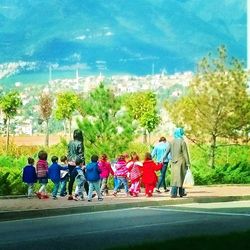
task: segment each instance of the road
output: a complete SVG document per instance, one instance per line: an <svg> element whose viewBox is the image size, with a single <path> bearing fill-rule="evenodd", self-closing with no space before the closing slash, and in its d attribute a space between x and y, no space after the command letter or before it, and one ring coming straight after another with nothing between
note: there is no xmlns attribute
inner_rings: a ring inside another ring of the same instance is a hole
<svg viewBox="0 0 250 250"><path fill-rule="evenodd" d="M240 202L235 202L200 204L190 204L171 206L164 206L124 209L118 210L88 213L19 220L13 221L0 222L0 249L47 249L104 249L111 247L122 245L139 243L145 241L161 240L193 235L214 234L221 234L231 232L237 232L250 230L250 201L242 201Z"/></svg>

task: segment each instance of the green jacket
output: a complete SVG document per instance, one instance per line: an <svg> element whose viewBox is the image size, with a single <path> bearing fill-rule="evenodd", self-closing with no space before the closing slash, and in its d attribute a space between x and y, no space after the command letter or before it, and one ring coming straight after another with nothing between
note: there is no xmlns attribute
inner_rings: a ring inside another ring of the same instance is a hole
<svg viewBox="0 0 250 250"><path fill-rule="evenodd" d="M75 140L73 140L69 142L68 147L68 161L70 165L75 162L76 159L78 158L82 159L84 164L85 164L84 150L84 146L82 142Z"/></svg>

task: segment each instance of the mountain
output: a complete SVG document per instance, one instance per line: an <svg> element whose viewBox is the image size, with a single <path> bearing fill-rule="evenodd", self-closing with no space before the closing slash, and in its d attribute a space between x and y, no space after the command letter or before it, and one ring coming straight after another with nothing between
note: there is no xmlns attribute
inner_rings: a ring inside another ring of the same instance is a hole
<svg viewBox="0 0 250 250"><path fill-rule="evenodd" d="M230 0L211 0L207 1L199 0L102 0L27 0L23 1L17 0L0 0L0 64L17 63L36 64L36 67L25 67L4 76L6 77L15 72L19 74L27 72L27 68L37 72L48 71L48 66L52 65L53 69L60 71L74 69L79 64L82 74L96 74L100 72L108 75L125 73L142 75L151 73L152 65L154 63L154 71L159 72L163 69L170 73L177 71L195 70L196 61L222 44L226 45L231 55L246 61L246 1Z"/></svg>

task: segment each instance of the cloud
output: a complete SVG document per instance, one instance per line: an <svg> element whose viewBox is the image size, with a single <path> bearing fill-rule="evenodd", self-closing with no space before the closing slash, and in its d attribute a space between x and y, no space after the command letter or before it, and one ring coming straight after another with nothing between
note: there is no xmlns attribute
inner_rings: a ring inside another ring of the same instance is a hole
<svg viewBox="0 0 250 250"><path fill-rule="evenodd" d="M113 36L113 33L110 31L109 31L105 33L105 36Z"/></svg>
<svg viewBox="0 0 250 250"><path fill-rule="evenodd" d="M85 40L86 39L86 35L82 35L75 38L77 40Z"/></svg>

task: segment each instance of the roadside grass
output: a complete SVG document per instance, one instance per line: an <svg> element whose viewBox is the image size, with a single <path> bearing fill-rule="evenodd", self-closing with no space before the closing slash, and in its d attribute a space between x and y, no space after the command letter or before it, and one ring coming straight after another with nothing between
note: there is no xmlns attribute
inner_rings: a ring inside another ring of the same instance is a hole
<svg viewBox="0 0 250 250"><path fill-rule="evenodd" d="M233 233L228 234L224 235L217 235L195 236L187 237L169 240L160 241L152 242L146 242L142 244L137 245L121 246L117 246L112 248L108 248L108 250L117 250L115 249L124 250L156 250L161 249L161 250L165 249L174 250L184 250L188 249L197 250L238 250L245 250L250 249L250 229L249 231Z"/></svg>

